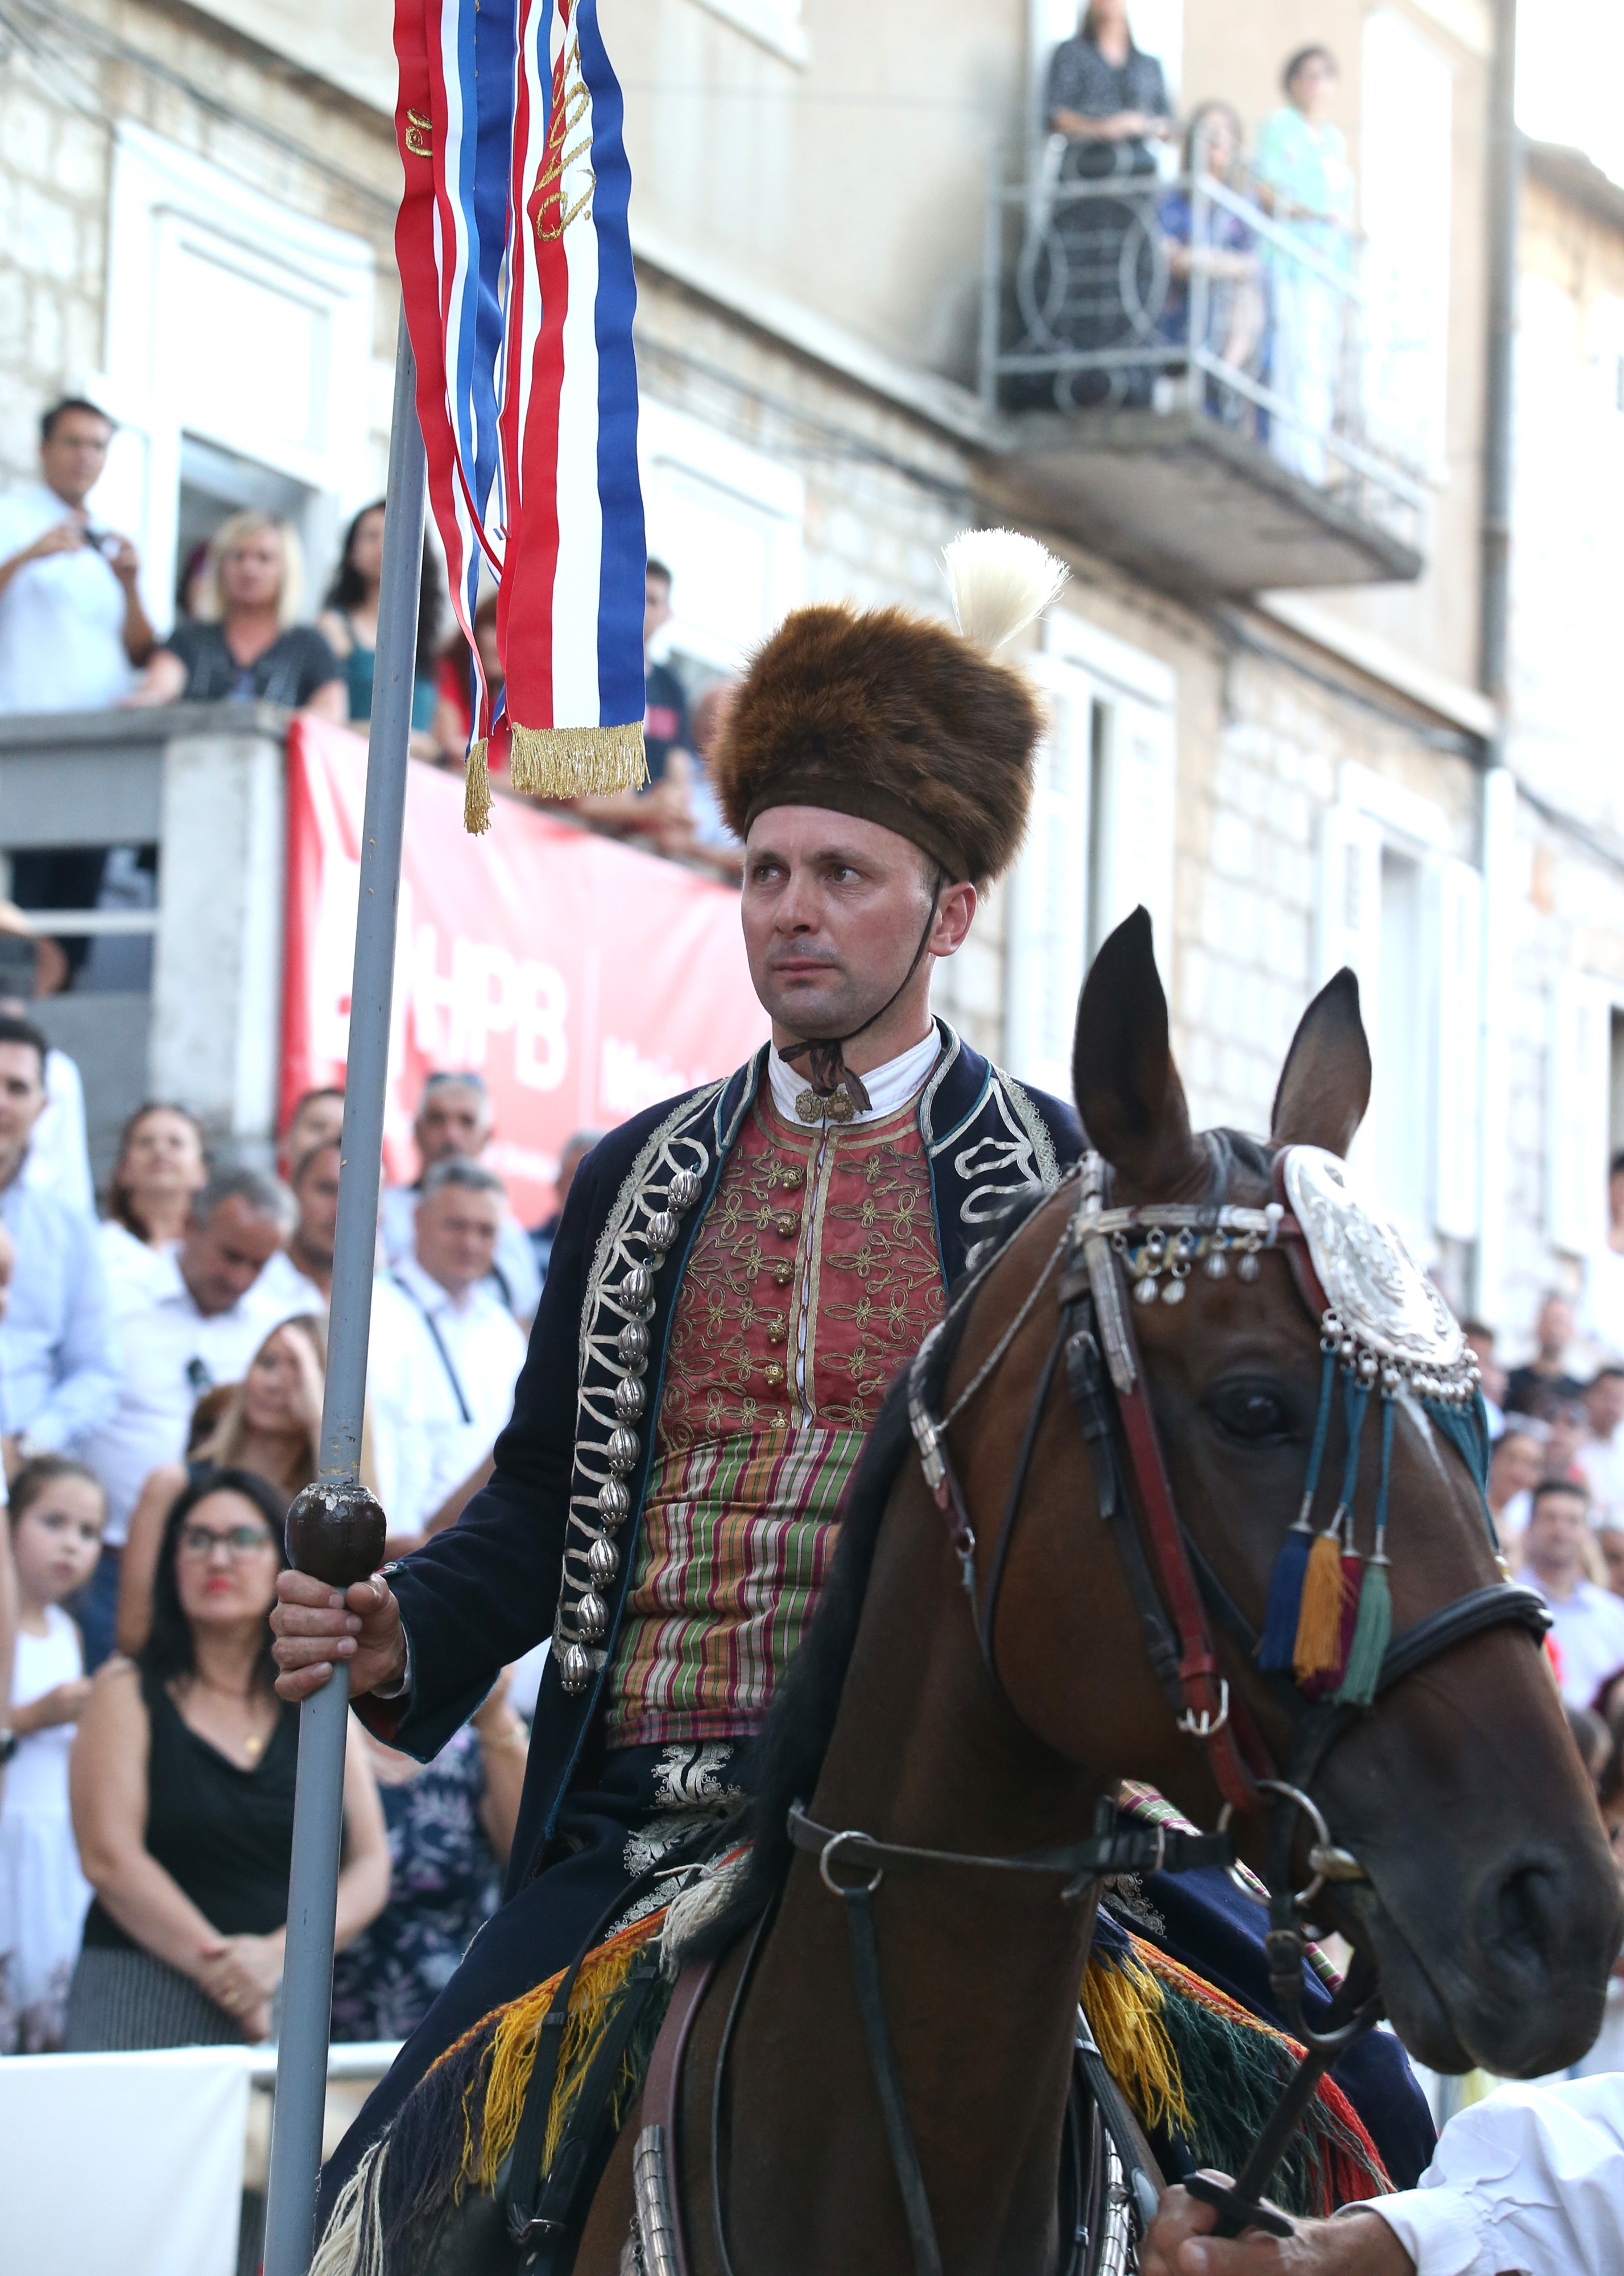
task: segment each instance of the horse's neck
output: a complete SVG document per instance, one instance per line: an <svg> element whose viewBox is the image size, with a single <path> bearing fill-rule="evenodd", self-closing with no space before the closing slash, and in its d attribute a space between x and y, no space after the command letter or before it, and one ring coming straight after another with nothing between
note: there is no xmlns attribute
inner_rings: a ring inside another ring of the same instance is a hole
<svg viewBox="0 0 1624 2276"><path fill-rule="evenodd" d="M873 1902L883 1998L908 2113L948 2272L1052 2267L1060 2145L1076 2007L1093 1904L1062 1904L1057 1877L930 1866L889 1871ZM1087 1781L1024 1734L983 1672L956 1565L921 1491L905 1484L887 1518L830 1747L809 1811L817 1823L953 1852L1003 1855L1075 1838L1089 1827L1092 1794ZM856 1999L845 1908L821 1885L815 1859L797 1855L745 2010L729 2082L737 2269L911 2266L897 2188ZM749 2176L772 2170L773 2198L757 2197Z"/></svg>

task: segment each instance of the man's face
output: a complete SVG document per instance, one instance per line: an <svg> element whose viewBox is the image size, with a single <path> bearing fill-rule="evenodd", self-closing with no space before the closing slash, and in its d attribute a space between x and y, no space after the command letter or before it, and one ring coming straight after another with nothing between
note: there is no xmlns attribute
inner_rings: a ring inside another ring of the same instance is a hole
<svg viewBox="0 0 1624 2276"><path fill-rule="evenodd" d="M452 1155L473 1158L482 1151L491 1134L492 1121L488 1102L481 1091L464 1083L441 1083L428 1089L421 1099L414 1130L423 1167Z"/></svg>
<svg viewBox="0 0 1624 2276"><path fill-rule="evenodd" d="M908 839L878 824L809 806L770 808L752 823L746 846L742 904L743 927L752 982L781 1042L809 1036L848 1035L880 1010L902 985L933 905L926 859Z"/></svg>
<svg viewBox="0 0 1624 2276"><path fill-rule="evenodd" d="M1546 1467L1552 1475L1562 1475L1567 1471L1589 1435L1589 1423L1585 1404L1576 1400L1553 1410L1551 1416L1545 1449Z"/></svg>
<svg viewBox="0 0 1624 2276"><path fill-rule="evenodd" d="M1543 1473L1542 1447L1532 1439L1518 1432L1504 1437L1494 1450L1491 1468L1491 1497L1497 1510L1519 1493L1530 1491Z"/></svg>
<svg viewBox="0 0 1624 2276"><path fill-rule="evenodd" d="M41 446L41 467L47 485L69 505L79 508L103 471L112 433L110 422L94 413L76 410L64 413L55 421L50 436Z"/></svg>
<svg viewBox="0 0 1624 2276"><path fill-rule="evenodd" d="M1582 1570L1584 1541L1588 1528L1586 1504L1580 1495L1565 1491L1551 1491L1540 1496L1533 1506L1523 1540L1526 1558L1542 1577L1556 1580L1576 1577Z"/></svg>
<svg viewBox="0 0 1624 2276"><path fill-rule="evenodd" d="M1624 1376L1608 1374L1599 1377L1587 1390L1585 1401L1590 1428L1594 1437L1608 1439L1624 1419Z"/></svg>
<svg viewBox="0 0 1624 2276"><path fill-rule="evenodd" d="M460 1294L490 1272L502 1217L499 1195L450 1185L422 1200L416 1213L415 1247L419 1263L428 1276L454 1294Z"/></svg>
<svg viewBox="0 0 1624 2276"><path fill-rule="evenodd" d="M296 1238L301 1250L311 1259L329 1266L333 1260L339 1190L339 1150L336 1145L323 1149L310 1160L295 1192L300 1212Z"/></svg>
<svg viewBox="0 0 1624 2276"><path fill-rule="evenodd" d="M40 1054L33 1045L16 1042L0 1043L0 1184L9 1183L20 1167L33 1129L46 1102Z"/></svg>
<svg viewBox="0 0 1624 2276"><path fill-rule="evenodd" d="M323 1096L303 1101L293 1116L283 1142L283 1158L288 1170L291 1170L318 1144L338 1144L342 1133L344 1102L342 1096Z"/></svg>
<svg viewBox="0 0 1624 2276"><path fill-rule="evenodd" d="M182 1276L199 1309L208 1316L229 1309L247 1292L280 1244L279 1228L274 1218L252 1210L243 1196L232 1194L220 1203L207 1225L189 1222L178 1258Z"/></svg>
<svg viewBox="0 0 1624 2276"><path fill-rule="evenodd" d="M1549 1360L1558 1360L1573 1338L1573 1314L1571 1306L1565 1298L1554 1297L1546 1300L1540 1310L1537 1330L1541 1355Z"/></svg>
<svg viewBox="0 0 1624 2276"><path fill-rule="evenodd" d="M646 576L646 603L643 639L646 649L660 628L670 618L672 612L669 581L653 575Z"/></svg>

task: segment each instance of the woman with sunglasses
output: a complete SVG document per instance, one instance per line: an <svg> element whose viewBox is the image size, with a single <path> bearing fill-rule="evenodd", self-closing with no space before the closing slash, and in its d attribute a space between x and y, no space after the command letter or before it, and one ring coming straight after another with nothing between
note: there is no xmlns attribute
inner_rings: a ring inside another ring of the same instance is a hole
<svg viewBox="0 0 1624 2276"><path fill-rule="evenodd" d="M72 2052L263 2040L281 1976L292 1830L298 1715L276 1698L268 1618L279 1563L285 1496L249 1469L215 1470L180 1494L168 1517L154 1575L151 1631L135 1659L115 1656L100 1669L81 1719L70 1775L72 1814L82 1867L95 1891L69 1998L64 2045ZM352 1726L345 1782L344 1860L338 1885L337 1944L343 1946L376 1916L389 1896L389 1860L382 1812L359 1731Z"/></svg>

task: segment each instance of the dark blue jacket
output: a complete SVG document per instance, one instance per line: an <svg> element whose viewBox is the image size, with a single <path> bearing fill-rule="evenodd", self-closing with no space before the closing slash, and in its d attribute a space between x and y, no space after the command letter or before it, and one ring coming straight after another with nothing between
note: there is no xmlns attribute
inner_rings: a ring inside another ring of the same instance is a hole
<svg viewBox="0 0 1624 2276"><path fill-rule="evenodd" d="M731 1077L646 1111L610 1133L583 1161L570 1187L509 1425L496 1443L495 1476L451 1527L389 1571L410 1640L413 1691L397 1724L381 1703L361 1702L368 1723L420 1759L428 1760L477 1706L501 1668L553 1635L539 1698L524 1796L509 1872L510 1893L539 1868L559 1806L585 1749L598 1743L606 1676L637 1546L668 1335L689 1252L767 1065L767 1048ZM1016 1198L1054 1182L1081 1151L1081 1129L1070 1106L1016 1083L938 1021L945 1050L918 1099L944 1286L955 1279L991 1220ZM587 1564L593 1544L608 1536L616 1555L614 1574L595 1580ZM648 1294L640 1295L633 1274L647 1275Z"/></svg>

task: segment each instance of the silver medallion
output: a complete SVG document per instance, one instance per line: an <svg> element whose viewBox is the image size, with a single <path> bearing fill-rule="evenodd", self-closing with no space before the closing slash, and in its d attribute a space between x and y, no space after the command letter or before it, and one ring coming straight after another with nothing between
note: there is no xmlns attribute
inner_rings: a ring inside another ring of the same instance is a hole
<svg viewBox="0 0 1624 2276"><path fill-rule="evenodd" d="M1424 1396L1460 1396L1476 1371L1461 1328L1439 1291L1411 1258L1393 1223L1372 1200L1356 1189L1341 1159L1311 1145L1295 1145L1285 1151L1283 1173L1287 1199L1300 1225L1343 1345L1353 1344L1359 1363L1368 1354L1416 1385Z"/></svg>

